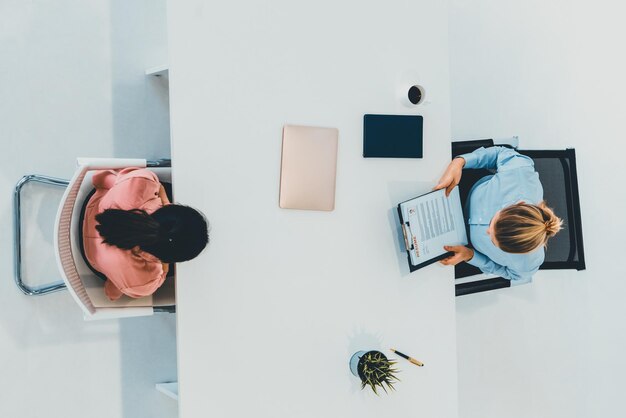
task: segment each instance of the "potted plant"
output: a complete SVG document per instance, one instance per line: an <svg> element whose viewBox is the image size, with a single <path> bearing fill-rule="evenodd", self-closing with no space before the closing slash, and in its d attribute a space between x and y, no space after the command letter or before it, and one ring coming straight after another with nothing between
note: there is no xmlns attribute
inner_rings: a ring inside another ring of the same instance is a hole
<svg viewBox="0 0 626 418"><path fill-rule="evenodd" d="M357 351L350 359L350 371L361 380L361 390L367 386L371 387L374 393L378 396L377 388L381 388L387 393L387 388L394 390L393 382L394 383L400 380L396 377L398 370L394 368L396 362L387 358L382 352L374 350L372 351Z"/></svg>

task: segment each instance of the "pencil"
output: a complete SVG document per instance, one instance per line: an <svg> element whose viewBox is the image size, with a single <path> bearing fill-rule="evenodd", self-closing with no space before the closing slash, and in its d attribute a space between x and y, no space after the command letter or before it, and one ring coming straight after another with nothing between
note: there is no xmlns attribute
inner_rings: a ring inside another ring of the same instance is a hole
<svg viewBox="0 0 626 418"><path fill-rule="evenodd" d="M405 359L414 364L420 367L423 367L424 365L423 363L392 348L390 350L401 357L405 358Z"/></svg>

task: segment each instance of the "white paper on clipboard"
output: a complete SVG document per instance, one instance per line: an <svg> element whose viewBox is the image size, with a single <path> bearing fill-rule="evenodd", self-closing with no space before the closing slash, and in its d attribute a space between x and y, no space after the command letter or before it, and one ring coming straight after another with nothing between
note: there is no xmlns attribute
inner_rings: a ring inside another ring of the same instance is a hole
<svg viewBox="0 0 626 418"><path fill-rule="evenodd" d="M405 221L409 227L404 229L407 233L407 239L413 248L409 250L412 265L418 265L441 255L445 253L444 245L464 245L468 244L458 188L456 186L447 198L444 189L431 192L400 204L400 208Z"/></svg>

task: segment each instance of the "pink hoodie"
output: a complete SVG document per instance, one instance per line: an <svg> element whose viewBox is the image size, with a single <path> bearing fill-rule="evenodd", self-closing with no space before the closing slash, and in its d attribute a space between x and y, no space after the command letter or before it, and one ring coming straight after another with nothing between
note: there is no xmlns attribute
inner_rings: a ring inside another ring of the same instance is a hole
<svg viewBox="0 0 626 418"><path fill-rule="evenodd" d="M110 300L117 300L123 294L135 298L151 295L164 283L165 275L161 261L154 256L138 249L132 250L125 250L103 243L96 227L95 216L107 209L143 209L150 214L163 206L159 195L160 183L156 175L149 170L137 168L127 168L120 171L108 170L98 171L94 174L92 182L96 189L86 208L83 226L83 238L85 254L91 265L106 276L105 292Z"/></svg>

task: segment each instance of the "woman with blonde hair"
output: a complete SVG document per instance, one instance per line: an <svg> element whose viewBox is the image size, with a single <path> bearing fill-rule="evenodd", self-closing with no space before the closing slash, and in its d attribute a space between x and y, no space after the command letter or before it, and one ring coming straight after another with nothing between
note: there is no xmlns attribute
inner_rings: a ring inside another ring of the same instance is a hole
<svg viewBox="0 0 626 418"><path fill-rule="evenodd" d="M468 195L466 206L466 217L469 229L469 239L473 248L462 246L445 246L446 250L455 254L441 261L445 265L455 265L464 261L486 273L495 274L512 281L512 285L529 282L544 260L547 241L562 229L562 220L543 202L543 189L531 158L522 155L511 149L503 147L479 148L471 153L461 155L453 159L435 189L446 189L446 195L459 183L463 169L497 169L496 174L483 177L473 186Z"/></svg>

